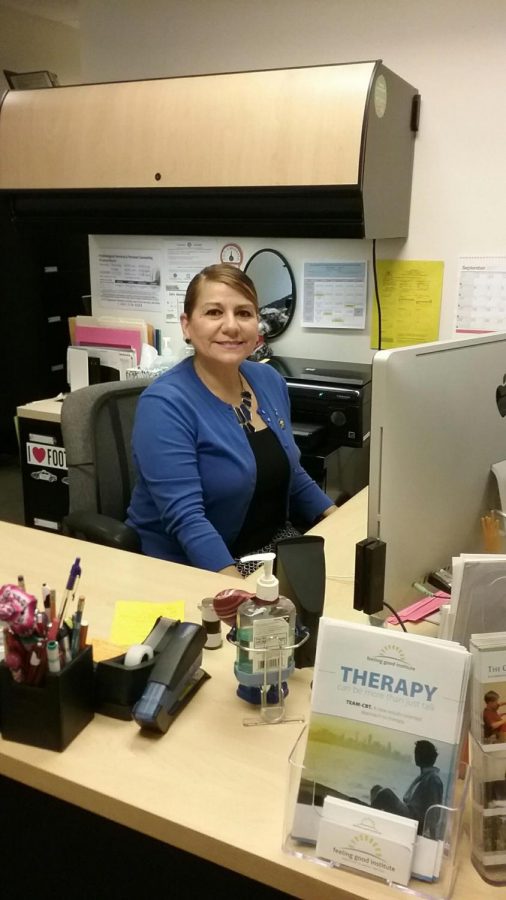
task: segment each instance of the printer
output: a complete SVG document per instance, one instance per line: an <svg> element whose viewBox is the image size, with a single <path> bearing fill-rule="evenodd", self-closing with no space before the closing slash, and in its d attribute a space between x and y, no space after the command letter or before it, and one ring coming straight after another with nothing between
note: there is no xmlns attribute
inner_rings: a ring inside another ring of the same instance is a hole
<svg viewBox="0 0 506 900"><path fill-rule="evenodd" d="M363 448L368 442L370 434L372 368L370 364L363 364L272 356L268 363L282 375L287 383L291 407L292 428L296 442L303 453L312 453L321 446Z"/></svg>

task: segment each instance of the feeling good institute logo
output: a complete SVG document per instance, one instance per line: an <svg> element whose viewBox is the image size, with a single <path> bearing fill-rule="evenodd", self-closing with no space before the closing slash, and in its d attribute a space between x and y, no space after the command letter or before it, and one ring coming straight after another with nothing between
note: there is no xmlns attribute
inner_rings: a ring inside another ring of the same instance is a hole
<svg viewBox="0 0 506 900"><path fill-rule="evenodd" d="M366 855L371 856L378 860L382 859L382 853L381 846L374 837L366 833L361 833L354 836L347 845L346 849Z"/></svg>
<svg viewBox="0 0 506 900"><path fill-rule="evenodd" d="M407 659L404 651L400 646L395 643L388 643L383 646L377 655L373 656L367 656L368 662L375 662L383 666L390 666L405 669L413 672L415 667L411 665Z"/></svg>

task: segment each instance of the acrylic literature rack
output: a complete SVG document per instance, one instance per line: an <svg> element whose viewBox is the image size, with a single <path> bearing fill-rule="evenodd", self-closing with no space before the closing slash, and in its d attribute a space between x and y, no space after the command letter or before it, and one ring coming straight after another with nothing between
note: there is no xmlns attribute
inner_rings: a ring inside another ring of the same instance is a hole
<svg viewBox="0 0 506 900"><path fill-rule="evenodd" d="M309 830L314 834L315 821L318 830L323 819L322 797L313 774L304 766L307 732L305 726L289 757L288 785L283 832L283 849L286 853L332 868L339 868L356 873L417 897L444 900L451 898L457 871L457 854L470 778L469 766L463 766L462 777L456 780L452 804L432 806L427 812L421 834L417 839L422 847L422 852L414 851L413 864L420 869L417 877L412 876L404 884L396 880L396 873L391 871L387 854L379 839L371 836L371 823L367 821L367 810L357 804L356 825L343 837L342 845L334 841L335 858L331 859L318 855L315 840L309 838ZM305 816L299 816L301 783L305 786L305 795L308 802ZM394 856L399 857L400 845Z"/></svg>
<svg viewBox="0 0 506 900"><path fill-rule="evenodd" d="M466 649L452 642L405 633L395 634L377 628L321 617L313 675L310 719L291 755L284 842L285 851L307 857L325 865L356 871L362 875L425 897L450 898L455 877L457 849L468 782L459 778L462 733L471 655Z"/></svg>

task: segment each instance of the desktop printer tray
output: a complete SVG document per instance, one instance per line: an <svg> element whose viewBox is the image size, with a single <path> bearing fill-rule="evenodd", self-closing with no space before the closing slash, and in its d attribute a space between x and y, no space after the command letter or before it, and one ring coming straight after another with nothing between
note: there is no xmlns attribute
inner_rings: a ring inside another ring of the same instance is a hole
<svg viewBox="0 0 506 900"><path fill-rule="evenodd" d="M327 432L327 428L323 425L315 423L297 422L292 422L292 430L295 442L301 451L307 453L311 452L319 447Z"/></svg>

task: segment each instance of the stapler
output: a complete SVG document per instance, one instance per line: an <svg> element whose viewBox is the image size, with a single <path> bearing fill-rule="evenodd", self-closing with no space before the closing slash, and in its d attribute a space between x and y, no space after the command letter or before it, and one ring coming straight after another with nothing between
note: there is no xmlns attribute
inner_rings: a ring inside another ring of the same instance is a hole
<svg viewBox="0 0 506 900"><path fill-rule="evenodd" d="M163 733L167 731L174 718L189 701L209 675L201 667L203 650L207 637L206 631L203 626L187 622L178 622L167 631L163 643L142 695L133 708L133 717L141 728Z"/></svg>

